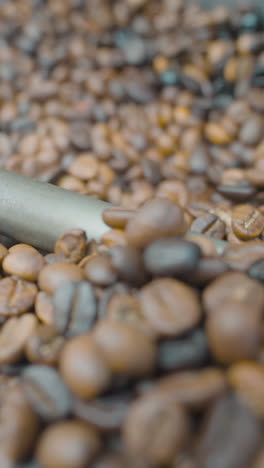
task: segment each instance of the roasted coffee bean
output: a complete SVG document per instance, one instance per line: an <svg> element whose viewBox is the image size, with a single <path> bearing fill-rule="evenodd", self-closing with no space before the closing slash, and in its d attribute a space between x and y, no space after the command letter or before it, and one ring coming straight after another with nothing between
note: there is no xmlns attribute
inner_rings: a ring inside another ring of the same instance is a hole
<svg viewBox="0 0 264 468"><path fill-rule="evenodd" d="M200 440L199 439L197 450L197 456L198 466L209 468L213 467L218 468L246 468L251 466L261 442L262 434L262 426L259 420L231 394L228 394L215 403L209 412L208 417L204 425Z"/></svg>
<svg viewBox="0 0 264 468"><path fill-rule="evenodd" d="M264 281L264 258L262 258L251 265L248 271L249 276L255 280Z"/></svg>
<svg viewBox="0 0 264 468"><path fill-rule="evenodd" d="M0 364L13 364L18 362L23 359L25 345L28 339L34 331L36 327L37 323L36 317L32 314L25 314L20 317L14 317L7 320L2 327L0 333Z"/></svg>
<svg viewBox="0 0 264 468"><path fill-rule="evenodd" d="M263 394L264 376L264 369L263 365L256 362L248 361L243 362L239 362L230 367L228 371L228 379L229 383L236 393L241 402L252 410L255 414L259 416L263 419L264 417L264 408L262 394Z"/></svg>
<svg viewBox="0 0 264 468"><path fill-rule="evenodd" d="M226 303L214 310L209 316L206 323L206 328L210 349L214 357L219 363L230 364L237 361L256 358L260 348L261 338L261 329L260 325L261 321L259 311L252 308L250 309L242 303L231 303Z"/></svg>
<svg viewBox="0 0 264 468"><path fill-rule="evenodd" d="M144 263L146 268L152 275L159 276L179 276L190 273L197 265L201 254L201 250L195 243L175 238L165 238L153 242L144 250Z"/></svg>
<svg viewBox="0 0 264 468"><path fill-rule="evenodd" d="M107 388L110 382L111 374L106 359L103 352L90 335L83 335L69 340L64 347L60 357L60 371L65 381L73 393L81 398L88 399L96 396Z"/></svg>
<svg viewBox="0 0 264 468"><path fill-rule="evenodd" d="M109 286L113 284L117 279L117 274L115 270L112 265L110 257L101 255L96 255L88 261L84 267L84 271L87 279L93 284L97 286Z"/></svg>
<svg viewBox="0 0 264 468"><path fill-rule="evenodd" d="M0 418L1 416L0 433L0 457L4 457L10 464L2 464L2 466L13 467L17 461L18 462L29 456L33 448L36 439L38 435L39 425L38 417L37 416L29 404L22 387L18 382L14 382L7 390L1 403Z"/></svg>
<svg viewBox="0 0 264 468"><path fill-rule="evenodd" d="M37 293L35 301L35 311L37 316L40 321L47 325L53 325L54 317L54 307L52 299L52 296L45 292L41 291Z"/></svg>
<svg viewBox="0 0 264 468"><path fill-rule="evenodd" d="M232 215L232 228L236 236L240 239L244 240L248 240L253 239L259 236L262 232L264 228L264 217L259 210L249 205L239 205L234 208Z"/></svg>
<svg viewBox="0 0 264 468"><path fill-rule="evenodd" d="M36 457L42 466L49 468L70 467L82 468L88 465L100 450L100 439L96 431L88 425L77 420L57 422L49 426L42 434L37 446Z"/></svg>
<svg viewBox="0 0 264 468"><path fill-rule="evenodd" d="M130 376L139 376L147 374L151 372L155 366L156 352L156 347L152 340L144 332L134 325L123 322L108 319L106 320L101 320L96 326L94 330L94 338L97 344L101 349L104 354L105 358L113 372L118 374Z"/></svg>
<svg viewBox="0 0 264 468"><path fill-rule="evenodd" d="M106 315L108 318L123 322L129 323L141 329L145 333L151 337L156 337L154 332L149 325L146 319L142 313L140 302L137 298L127 294L114 294L109 300L107 306Z"/></svg>
<svg viewBox="0 0 264 468"><path fill-rule="evenodd" d="M192 271L191 275L188 279L190 283L200 286L204 286L208 283L214 280L225 273L229 270L228 264L220 258L210 257L205 258L201 258L199 262L194 271Z"/></svg>
<svg viewBox="0 0 264 468"><path fill-rule="evenodd" d="M225 232L225 226L222 220L217 216L213 214L209 213L195 219L195 221L191 224L190 229L192 232L197 233L202 233L215 238L222 239L224 238Z"/></svg>
<svg viewBox="0 0 264 468"><path fill-rule="evenodd" d="M43 420L48 421L59 419L66 416L69 412L71 408L71 398L68 390L56 370L48 366L42 365L30 365L23 373L23 388L28 399L33 408L36 412Z"/></svg>
<svg viewBox="0 0 264 468"><path fill-rule="evenodd" d="M206 287L203 293L203 303L207 313L214 313L219 307L223 307L228 303L234 302L234 303L246 305L249 309L253 308L262 312L264 301L264 293L261 285L256 281L247 277L245 274L238 272L228 272L215 280Z"/></svg>
<svg viewBox="0 0 264 468"><path fill-rule="evenodd" d="M104 210L103 215L103 219L106 224L112 228L117 229L124 229L126 226L129 220L133 218L136 214L136 210L123 208L113 207L115 208L108 208Z"/></svg>
<svg viewBox="0 0 264 468"><path fill-rule="evenodd" d="M134 284L138 285L144 283L147 278L146 272L144 270L144 265L141 253L139 249L135 247L127 246L116 246L110 249L109 253L111 257L111 263L113 267L117 273L121 281L123 281Z"/></svg>
<svg viewBox="0 0 264 468"><path fill-rule="evenodd" d="M176 336L196 326L201 317L201 309L198 298L193 290L182 282L169 278L163 278L154 280L143 287L140 293L140 301L143 315L145 316L151 327L154 331L162 336Z"/></svg>
<svg viewBox="0 0 264 468"><path fill-rule="evenodd" d="M86 422L101 431L113 431L120 430L121 428L127 413L131 399L131 395L125 393L123 396L120 392L115 395L106 396L86 402L75 398L73 405L73 411L75 416Z"/></svg>
<svg viewBox="0 0 264 468"><path fill-rule="evenodd" d="M250 200L256 193L256 191L253 184L241 184L237 185L220 185L216 187L217 191L226 198L233 201L238 202L244 202Z"/></svg>
<svg viewBox="0 0 264 468"><path fill-rule="evenodd" d="M168 399L171 401L171 406L175 402L192 409L200 409L208 407L208 406L226 391L227 383L224 372L220 369L207 367L201 370L183 371L163 377L158 382L155 389L152 391L160 394L161 398Z"/></svg>
<svg viewBox="0 0 264 468"><path fill-rule="evenodd" d="M143 247L149 243L161 237L176 235L184 233L186 229L184 223L184 217L183 210L176 204L165 198L158 198L148 202L140 208L138 212L129 221L126 226L126 232L128 240L133 246L139 247Z"/></svg>
<svg viewBox="0 0 264 468"><path fill-rule="evenodd" d="M48 365L52 366L57 364L59 357L61 351L64 344L64 340L63 336L59 335L56 330L52 327L48 325L40 325L35 328L28 338L26 342L25 348L25 352L27 359L33 363ZM24 318L25 316L21 317Z"/></svg>
<svg viewBox="0 0 264 468"><path fill-rule="evenodd" d="M202 329L197 329L186 337L183 338L164 340L159 344L158 361L159 368L163 371L169 371L199 367L207 362L209 357L209 350L206 335Z"/></svg>
<svg viewBox="0 0 264 468"><path fill-rule="evenodd" d="M55 292L53 297L54 313L53 323L58 332L67 336L73 336L85 333L92 327L96 318L96 307L97 309L95 293L92 285L85 281L78 282L62 283Z"/></svg>
<svg viewBox="0 0 264 468"><path fill-rule="evenodd" d="M85 256L87 247L87 241L85 232L79 229L75 229L64 234L58 239L54 247L54 251L57 255L61 255L68 259L72 262L77 263Z"/></svg>
<svg viewBox="0 0 264 468"><path fill-rule="evenodd" d="M91 468L133 468L133 460L131 460L131 455L126 456L120 453L116 453L111 451L102 454L98 457L94 463L93 463ZM136 464L134 463L135 468L143 468L143 465Z"/></svg>
<svg viewBox="0 0 264 468"><path fill-rule="evenodd" d="M5 257L2 266L4 271L9 274L18 276L24 280L35 281L37 280L39 272L43 268L44 264L44 258L37 250L30 246L25 244L17 244L9 249L8 253Z"/></svg>
<svg viewBox="0 0 264 468"><path fill-rule="evenodd" d="M25 280L14 277L7 277L0 280L0 316L5 317L10 317L19 315L30 310L34 303L37 292L37 287L32 283Z"/></svg>
<svg viewBox="0 0 264 468"><path fill-rule="evenodd" d="M60 262L55 263L44 266L39 275L38 284L40 289L48 293L54 293L57 288L62 284L66 282L73 281L80 281L84 278L84 274L82 270L79 266L72 264Z"/></svg>
<svg viewBox="0 0 264 468"><path fill-rule="evenodd" d="M233 245L226 248L224 253L223 258L226 263L231 269L241 271L247 271L251 266L253 264L259 260L264 260L264 244L260 241L249 241L244 244L240 245Z"/></svg>
<svg viewBox="0 0 264 468"><path fill-rule="evenodd" d="M153 394L150 392L136 400L131 406L128 412L124 426L123 435L125 443L129 451L141 457L147 465L168 465L173 459L176 453L182 449L187 444L189 437L190 424L187 412L183 407L175 403L171 405L170 399L164 397L157 392Z"/></svg>

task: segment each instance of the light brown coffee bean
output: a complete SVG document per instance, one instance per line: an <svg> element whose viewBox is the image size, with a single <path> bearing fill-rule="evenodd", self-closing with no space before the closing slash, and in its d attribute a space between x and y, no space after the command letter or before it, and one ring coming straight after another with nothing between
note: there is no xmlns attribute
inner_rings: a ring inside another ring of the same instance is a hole
<svg viewBox="0 0 264 468"><path fill-rule="evenodd" d="M111 258L109 256L101 255L96 255L90 259L84 267L84 271L87 279L93 284L97 286L109 286L113 284L117 279L117 274L111 262Z"/></svg>
<svg viewBox="0 0 264 468"><path fill-rule="evenodd" d="M56 242L54 247L54 251L57 255L61 255L69 260L74 263L78 263L85 256L87 248L87 240L86 235L84 231L80 229L75 229L70 231L63 234Z"/></svg>
<svg viewBox="0 0 264 468"><path fill-rule="evenodd" d="M250 205L238 205L233 209L232 216L232 228L236 236L240 239L244 240L248 240L253 239L259 236L262 232L264 228L264 217L259 210Z"/></svg>
<svg viewBox="0 0 264 468"><path fill-rule="evenodd" d="M228 272L215 280L207 286L203 292L203 304L207 313L214 313L219 307L223 307L228 303L233 303L242 304L250 309L252 308L260 312L263 310L264 302L264 293L261 283L251 279L245 274L238 272Z"/></svg>
<svg viewBox="0 0 264 468"><path fill-rule="evenodd" d="M43 267L45 262L43 256L34 248L28 245L24 244L17 244L10 248L7 255L4 259L2 267L5 272L9 274L18 276L25 280L34 281L38 279L39 272Z"/></svg>
<svg viewBox="0 0 264 468"><path fill-rule="evenodd" d="M63 347L65 341L63 336L59 335L55 329L48 325L38 325L28 337L26 341L25 348L25 353L28 360L33 363L44 364L52 366L57 364L59 357L61 351ZM21 317L24 318L25 316Z"/></svg>
<svg viewBox="0 0 264 468"><path fill-rule="evenodd" d="M216 361L222 364L230 364L234 362L246 359L255 359L260 348L261 338L261 318L259 312L241 303L233 303L231 302L219 307L213 313L209 314L206 324L206 328L210 349Z"/></svg>
<svg viewBox="0 0 264 468"><path fill-rule="evenodd" d="M38 284L40 289L50 294L54 293L54 292L59 286L65 282L74 281L80 281L84 279L84 275L83 270L78 266L73 264L58 262L57 263L44 266L39 275Z"/></svg>
<svg viewBox="0 0 264 468"><path fill-rule="evenodd" d="M228 373L228 380L231 386L236 392L241 401L263 419L264 417L264 404L263 400L264 382L264 366L256 362L249 361L245 361L234 364L229 370Z"/></svg>
<svg viewBox="0 0 264 468"><path fill-rule="evenodd" d="M81 398L88 399L95 397L107 388L110 382L111 375L106 358L103 352L90 335L86 334L69 340L64 347L60 357L60 371L65 381L73 393Z"/></svg>
<svg viewBox="0 0 264 468"><path fill-rule="evenodd" d="M36 297L37 291L36 285L30 282L14 277L7 277L0 280L0 316L9 317L19 315L30 310L34 303Z"/></svg>
<svg viewBox="0 0 264 468"><path fill-rule="evenodd" d="M87 424L77 420L73 420L69 421L61 421L51 425L44 430L38 442L36 453L36 457L41 466L48 468L70 467L81 468L88 466L100 449L100 440L99 436L95 430Z"/></svg>
<svg viewBox="0 0 264 468"><path fill-rule="evenodd" d="M8 253L8 249L4 246L6 245L0 244L0 264L1 266L4 259Z"/></svg>
<svg viewBox="0 0 264 468"><path fill-rule="evenodd" d="M8 319L4 324L1 329L0 334L0 365L17 363L23 358L25 345L28 339L34 331L36 327L37 323L36 317L32 314L25 314L20 317L16 317Z"/></svg>
<svg viewBox="0 0 264 468"><path fill-rule="evenodd" d="M126 224L126 234L130 244L137 247L142 247L155 240L163 237L183 234L186 230L184 222L184 213L181 207L166 198L158 198L148 202L140 208L133 218Z"/></svg>
<svg viewBox="0 0 264 468"><path fill-rule="evenodd" d="M47 293L43 291L41 291L37 293L35 303L35 312L37 316L40 321L47 325L53 325L54 319L54 307L53 303L52 296Z"/></svg>
<svg viewBox="0 0 264 468"><path fill-rule="evenodd" d="M124 440L128 450L136 455L140 456L147 465L164 466L168 466L175 456L186 444L189 438L190 422L187 414L183 407L175 403L172 406L169 399L155 391L149 392L136 400L131 406L128 412L123 431Z"/></svg>
<svg viewBox="0 0 264 468"><path fill-rule="evenodd" d="M94 329L93 335L96 342L103 352L106 360L114 373L131 376L139 376L149 374L153 369L155 365L156 353L156 348L152 340L138 327L128 323L107 319L99 322Z"/></svg>
<svg viewBox="0 0 264 468"><path fill-rule="evenodd" d="M141 289L139 297L143 314L155 332L162 336L178 335L196 326L201 317L201 307L198 298L193 289L181 282L170 278L157 279L149 283Z"/></svg>

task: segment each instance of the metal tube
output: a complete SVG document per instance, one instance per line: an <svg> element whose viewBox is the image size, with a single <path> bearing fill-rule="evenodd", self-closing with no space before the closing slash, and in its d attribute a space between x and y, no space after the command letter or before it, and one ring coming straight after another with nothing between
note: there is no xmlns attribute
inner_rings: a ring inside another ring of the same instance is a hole
<svg viewBox="0 0 264 468"><path fill-rule="evenodd" d="M63 233L74 228L80 228L85 231L88 239L93 239L98 240L102 234L109 229L102 219L101 215L103 210L111 205L107 203L87 196L72 192L66 190L47 183L39 182L27 177L3 170L0 170L0 232L19 241L24 242L51 252L57 239Z"/></svg>

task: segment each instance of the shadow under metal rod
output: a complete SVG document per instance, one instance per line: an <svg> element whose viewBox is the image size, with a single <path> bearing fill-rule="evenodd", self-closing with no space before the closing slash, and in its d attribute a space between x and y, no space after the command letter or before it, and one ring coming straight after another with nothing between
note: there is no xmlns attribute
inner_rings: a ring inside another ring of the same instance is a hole
<svg viewBox="0 0 264 468"><path fill-rule="evenodd" d="M79 228L85 231L88 239L98 240L110 228L102 221L102 212L113 205L106 202L60 188L50 184L36 181L30 178L0 169L0 233L12 237L21 242L27 243L47 251L52 251L55 243L59 236L70 229ZM215 243L218 254L222 253L228 243L210 238ZM195 234L193 231L188 234Z"/></svg>

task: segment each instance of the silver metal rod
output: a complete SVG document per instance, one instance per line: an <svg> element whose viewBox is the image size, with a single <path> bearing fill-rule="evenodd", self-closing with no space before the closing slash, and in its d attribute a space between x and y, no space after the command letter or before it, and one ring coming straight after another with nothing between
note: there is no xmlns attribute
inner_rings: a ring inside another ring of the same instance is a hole
<svg viewBox="0 0 264 468"><path fill-rule="evenodd" d="M21 242L24 242L51 252L57 239L63 233L74 228L80 228L85 231L88 239L93 239L98 240L109 228L103 221L101 215L103 210L111 205L105 202L83 195L66 190L47 183L39 182L27 177L3 170L0 170L0 233L10 236Z"/></svg>

